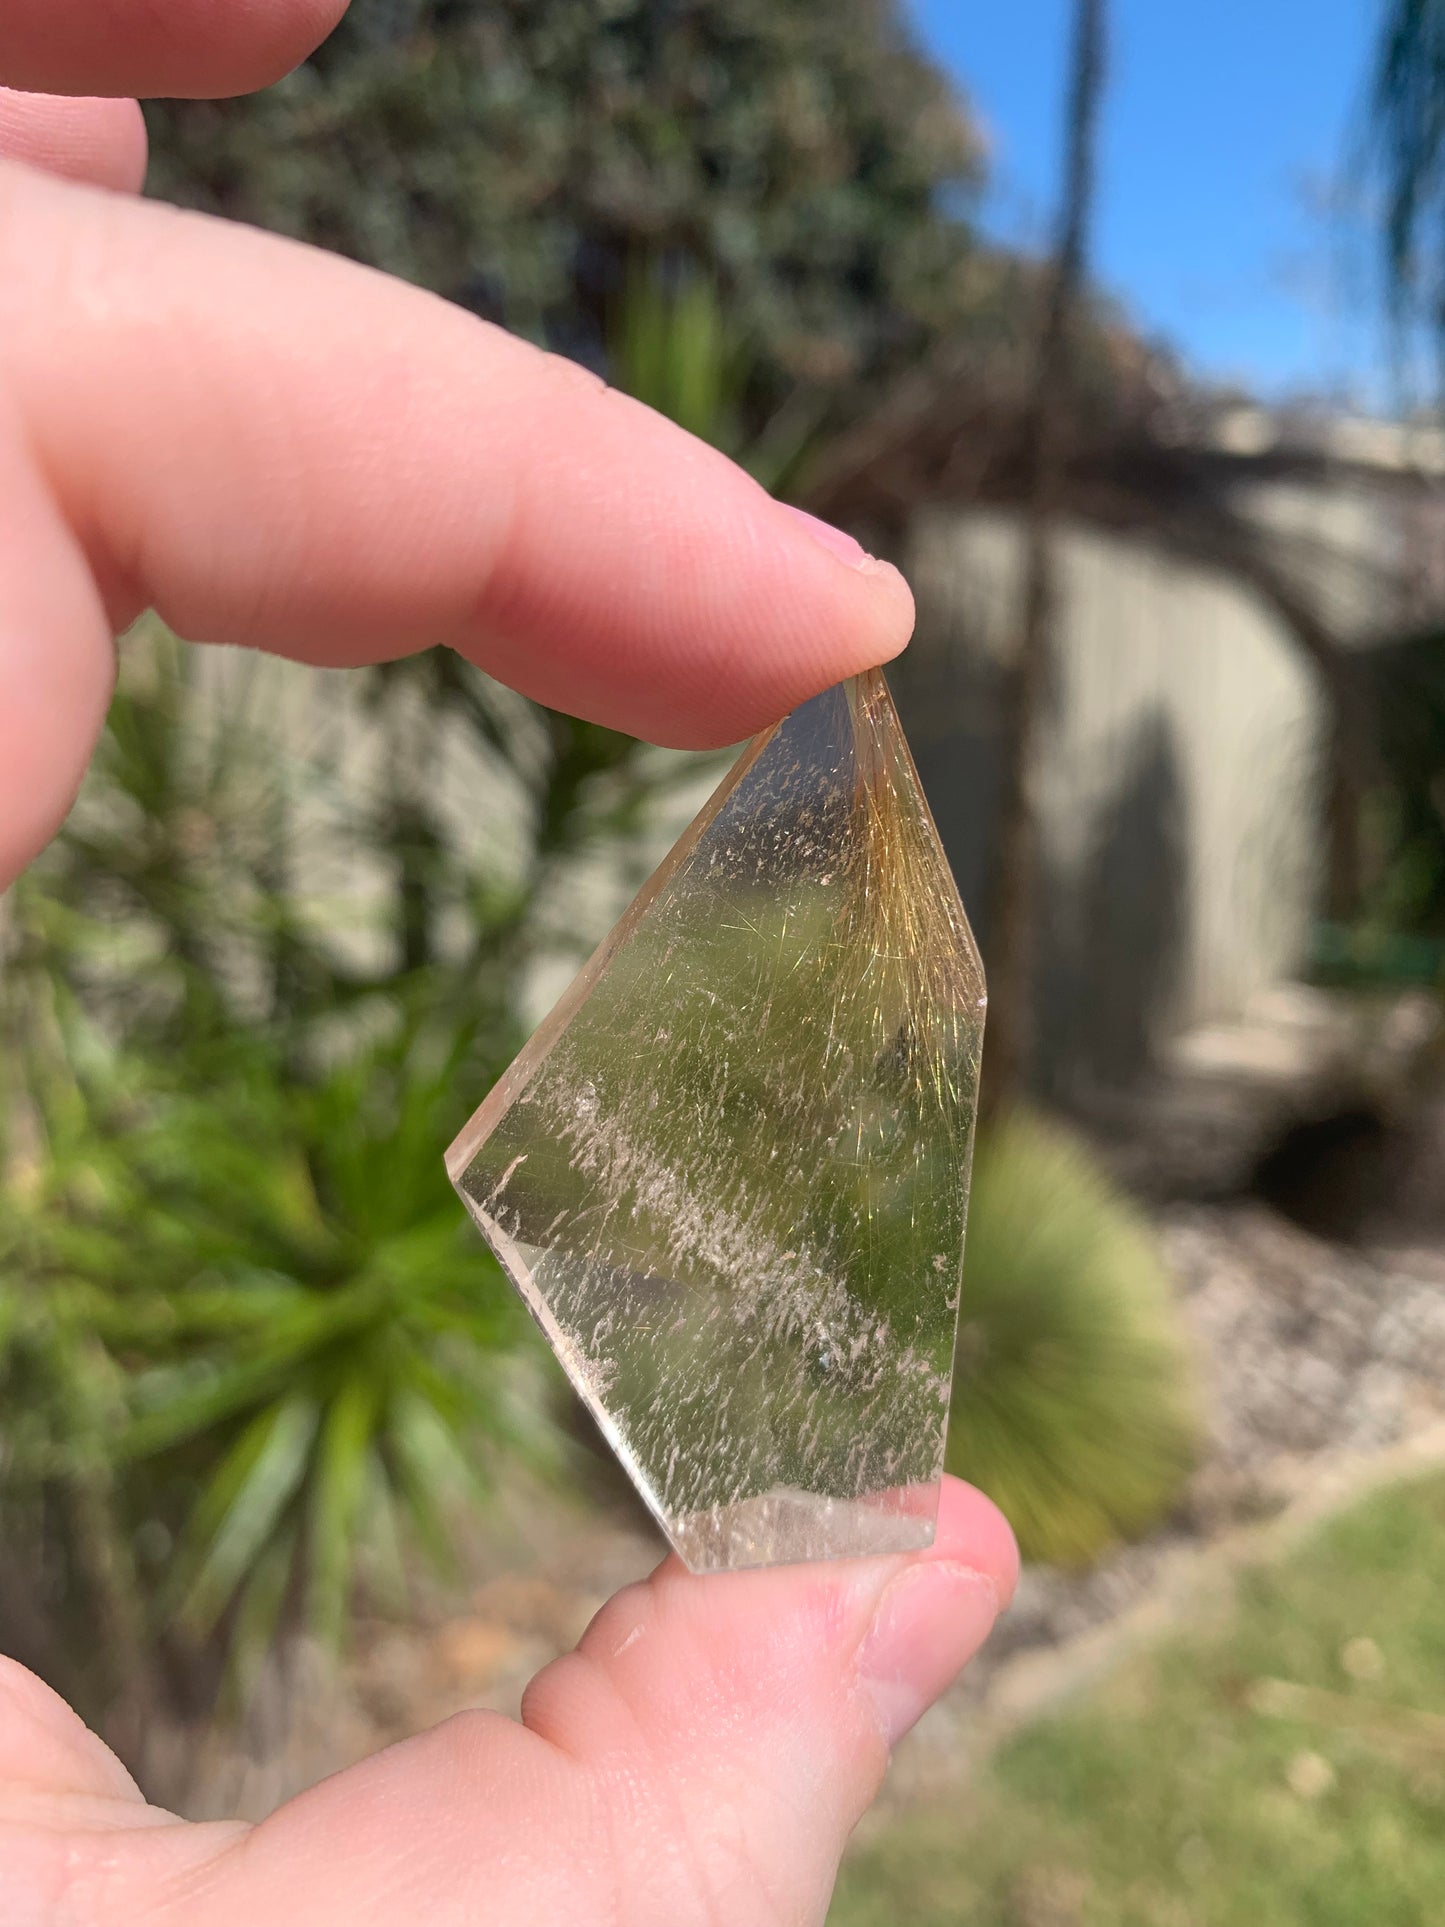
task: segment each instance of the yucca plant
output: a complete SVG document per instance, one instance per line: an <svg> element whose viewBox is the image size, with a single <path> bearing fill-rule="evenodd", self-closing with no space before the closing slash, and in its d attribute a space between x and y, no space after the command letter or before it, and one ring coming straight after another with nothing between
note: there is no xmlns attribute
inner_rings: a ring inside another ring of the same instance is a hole
<svg viewBox="0 0 1445 1927"><path fill-rule="evenodd" d="M763 408L757 393L758 358L754 344L738 330L716 281L699 267L643 256L632 263L611 317L606 344L609 377L614 385L725 452L771 490L784 494L816 440L830 400L826 391L801 382Z"/></svg>
<svg viewBox="0 0 1445 1927"><path fill-rule="evenodd" d="M45 1598L40 1634L65 1643L41 1657L97 1710L142 1669L205 1700L227 1663L235 1680L278 1635L342 1636L355 1599L396 1597L416 1547L444 1560L485 1482L498 1440L546 1455L547 1428L517 1416L515 1357L531 1329L447 1185L441 1152L525 1036L524 999L533 959L560 941L558 878L578 852L631 837L677 767L616 733L538 711L443 657L369 683L374 754L329 819L333 847L364 870L365 889L342 899L304 835L342 783L313 744L273 721L294 692L276 664L218 690L171 639L153 633L125 660L121 692L82 803L57 844L10 900L0 1007L0 1499L10 1584L0 1581L0 1622ZM436 738L460 729L493 787L506 782L516 800L516 848L456 831L458 797L424 781Z"/></svg>
<svg viewBox="0 0 1445 1927"><path fill-rule="evenodd" d="M1198 1449L1197 1409L1180 1323L1160 1259L1144 1224L1083 1147L1054 1126L1024 1113L995 1121L980 1137L974 1169L948 1458L949 1466L986 1490L1010 1518L1027 1559L1081 1566L1157 1524L1177 1497Z"/></svg>
<svg viewBox="0 0 1445 1927"><path fill-rule="evenodd" d="M486 1489L489 1446L502 1437L538 1447L515 1423L504 1367L526 1321L459 1212L436 1155L464 1111L469 1039L399 1017L391 1032L302 1083L263 1041L234 1034L216 1046L204 1078L194 1057L177 1065L117 1048L73 1008L56 1016L65 1054L37 1111L43 1153L0 1211L0 1392L13 1426L0 1491L13 1502L39 1490L68 1497L56 1553L70 1580L72 1605L126 1620L128 1638L203 1649L220 1637L244 1668L285 1623L339 1639L359 1569L384 1597L404 1594L402 1549L414 1543L445 1564L457 1507ZM137 1576L132 1567L146 1545L164 1554ZM77 1538L80 1499L89 1502L90 1541Z"/></svg>

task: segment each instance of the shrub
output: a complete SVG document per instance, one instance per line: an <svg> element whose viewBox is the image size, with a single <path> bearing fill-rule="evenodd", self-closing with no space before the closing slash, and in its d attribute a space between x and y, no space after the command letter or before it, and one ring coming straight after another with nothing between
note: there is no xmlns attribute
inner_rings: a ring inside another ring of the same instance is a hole
<svg viewBox="0 0 1445 1927"><path fill-rule="evenodd" d="M81 803L56 844L9 898L0 997L0 1437L0 1643L43 1667L98 1717L145 1672L152 1704L177 1680L183 1711L207 1700L228 1660L247 1661L296 1631L339 1640L354 1599L396 1596L413 1545L443 1556L501 1432L518 1442L513 1359L532 1328L450 1191L441 1152L525 1036L525 997L533 962L578 942L555 927L570 862L599 845L622 851L676 765L611 732L536 710L435 657L351 683L347 753L371 752L338 808L326 748L283 719L309 688L307 670L237 662L228 682L155 630L129 644L120 691ZM509 851L475 829L509 786L521 821ZM449 733L470 747L446 766L446 781L426 780Z"/></svg>
<svg viewBox="0 0 1445 1927"><path fill-rule="evenodd" d="M1197 1427L1189 1367L1166 1276L1143 1223L1082 1147L1056 1128L1022 1115L997 1123L982 1136L975 1160L947 1465L987 1491L1011 1519L1026 1559L1078 1565L1092 1562L1113 1543L1140 1536L1163 1517L1182 1485L1195 1451Z"/></svg>
<svg viewBox="0 0 1445 1927"><path fill-rule="evenodd" d="M0 1394L10 1418L0 1490L7 1512L46 1512L52 1617L84 1658L80 1626L103 1627L107 1652L88 1661L90 1697L104 1701L122 1674L162 1647L171 1656L230 1653L245 1669L287 1623L339 1639L358 1573L374 1596L405 1596L401 1548L411 1541L445 1563L456 1509L484 1487L489 1443L511 1429L502 1364L523 1321L512 1295L458 1213L435 1149L454 1117L456 1055L406 1026L305 1081L287 1076L264 1044L231 1036L201 1078L195 1058L176 1067L118 1051L73 1013L64 1027L73 1066L69 1091L47 1091L44 1159L0 1207Z"/></svg>

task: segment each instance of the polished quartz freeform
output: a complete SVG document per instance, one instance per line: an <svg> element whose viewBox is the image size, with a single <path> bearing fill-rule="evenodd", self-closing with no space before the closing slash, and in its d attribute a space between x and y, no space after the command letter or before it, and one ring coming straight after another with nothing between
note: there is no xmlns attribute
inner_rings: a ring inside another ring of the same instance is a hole
<svg viewBox="0 0 1445 1927"><path fill-rule="evenodd" d="M687 1565L699 1571L918 1547L932 1540L948 1412L984 1000L980 961L882 675L876 671L822 694L755 740L452 1146L447 1166L465 1201L642 1495Z"/></svg>

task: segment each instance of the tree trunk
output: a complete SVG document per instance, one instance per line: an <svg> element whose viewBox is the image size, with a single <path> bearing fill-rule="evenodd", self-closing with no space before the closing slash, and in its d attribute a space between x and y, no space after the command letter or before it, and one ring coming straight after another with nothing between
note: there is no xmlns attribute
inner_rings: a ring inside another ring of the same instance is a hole
<svg viewBox="0 0 1445 1927"><path fill-rule="evenodd" d="M1066 463L1063 436L1072 377L1074 319L1086 267L1086 248L1095 177L1095 138L1104 78L1105 0L1076 0L1066 123L1065 165L1058 241L1048 277L1033 391L1024 428L1024 457L1027 476L1022 587L1017 642L1008 678L993 883L987 932L991 1011L984 1065L984 1103L991 1112L1010 1106L1022 1092L1032 1068L1039 920L1039 831L1036 798L1036 770L1057 595L1055 533L1060 485Z"/></svg>

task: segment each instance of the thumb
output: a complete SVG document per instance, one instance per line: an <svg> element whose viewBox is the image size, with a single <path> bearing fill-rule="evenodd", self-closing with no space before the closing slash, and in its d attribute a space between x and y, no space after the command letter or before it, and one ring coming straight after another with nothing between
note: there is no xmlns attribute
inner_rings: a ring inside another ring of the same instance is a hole
<svg viewBox="0 0 1445 1927"><path fill-rule="evenodd" d="M466 1714L302 1795L215 1863L205 1902L190 1887L185 1920L216 1927L270 1917L316 1926L397 1927L424 1912L430 1927L487 1922L555 1927L605 1919L626 1927L797 1927L822 1921L845 1839L876 1791L891 1747L980 1645L1016 1582L1017 1556L1009 1529L987 1499L956 1481L946 1480L935 1547L922 1555L693 1578L673 1560L602 1609L575 1652L546 1669L529 1688L520 1725L489 1714Z"/></svg>

